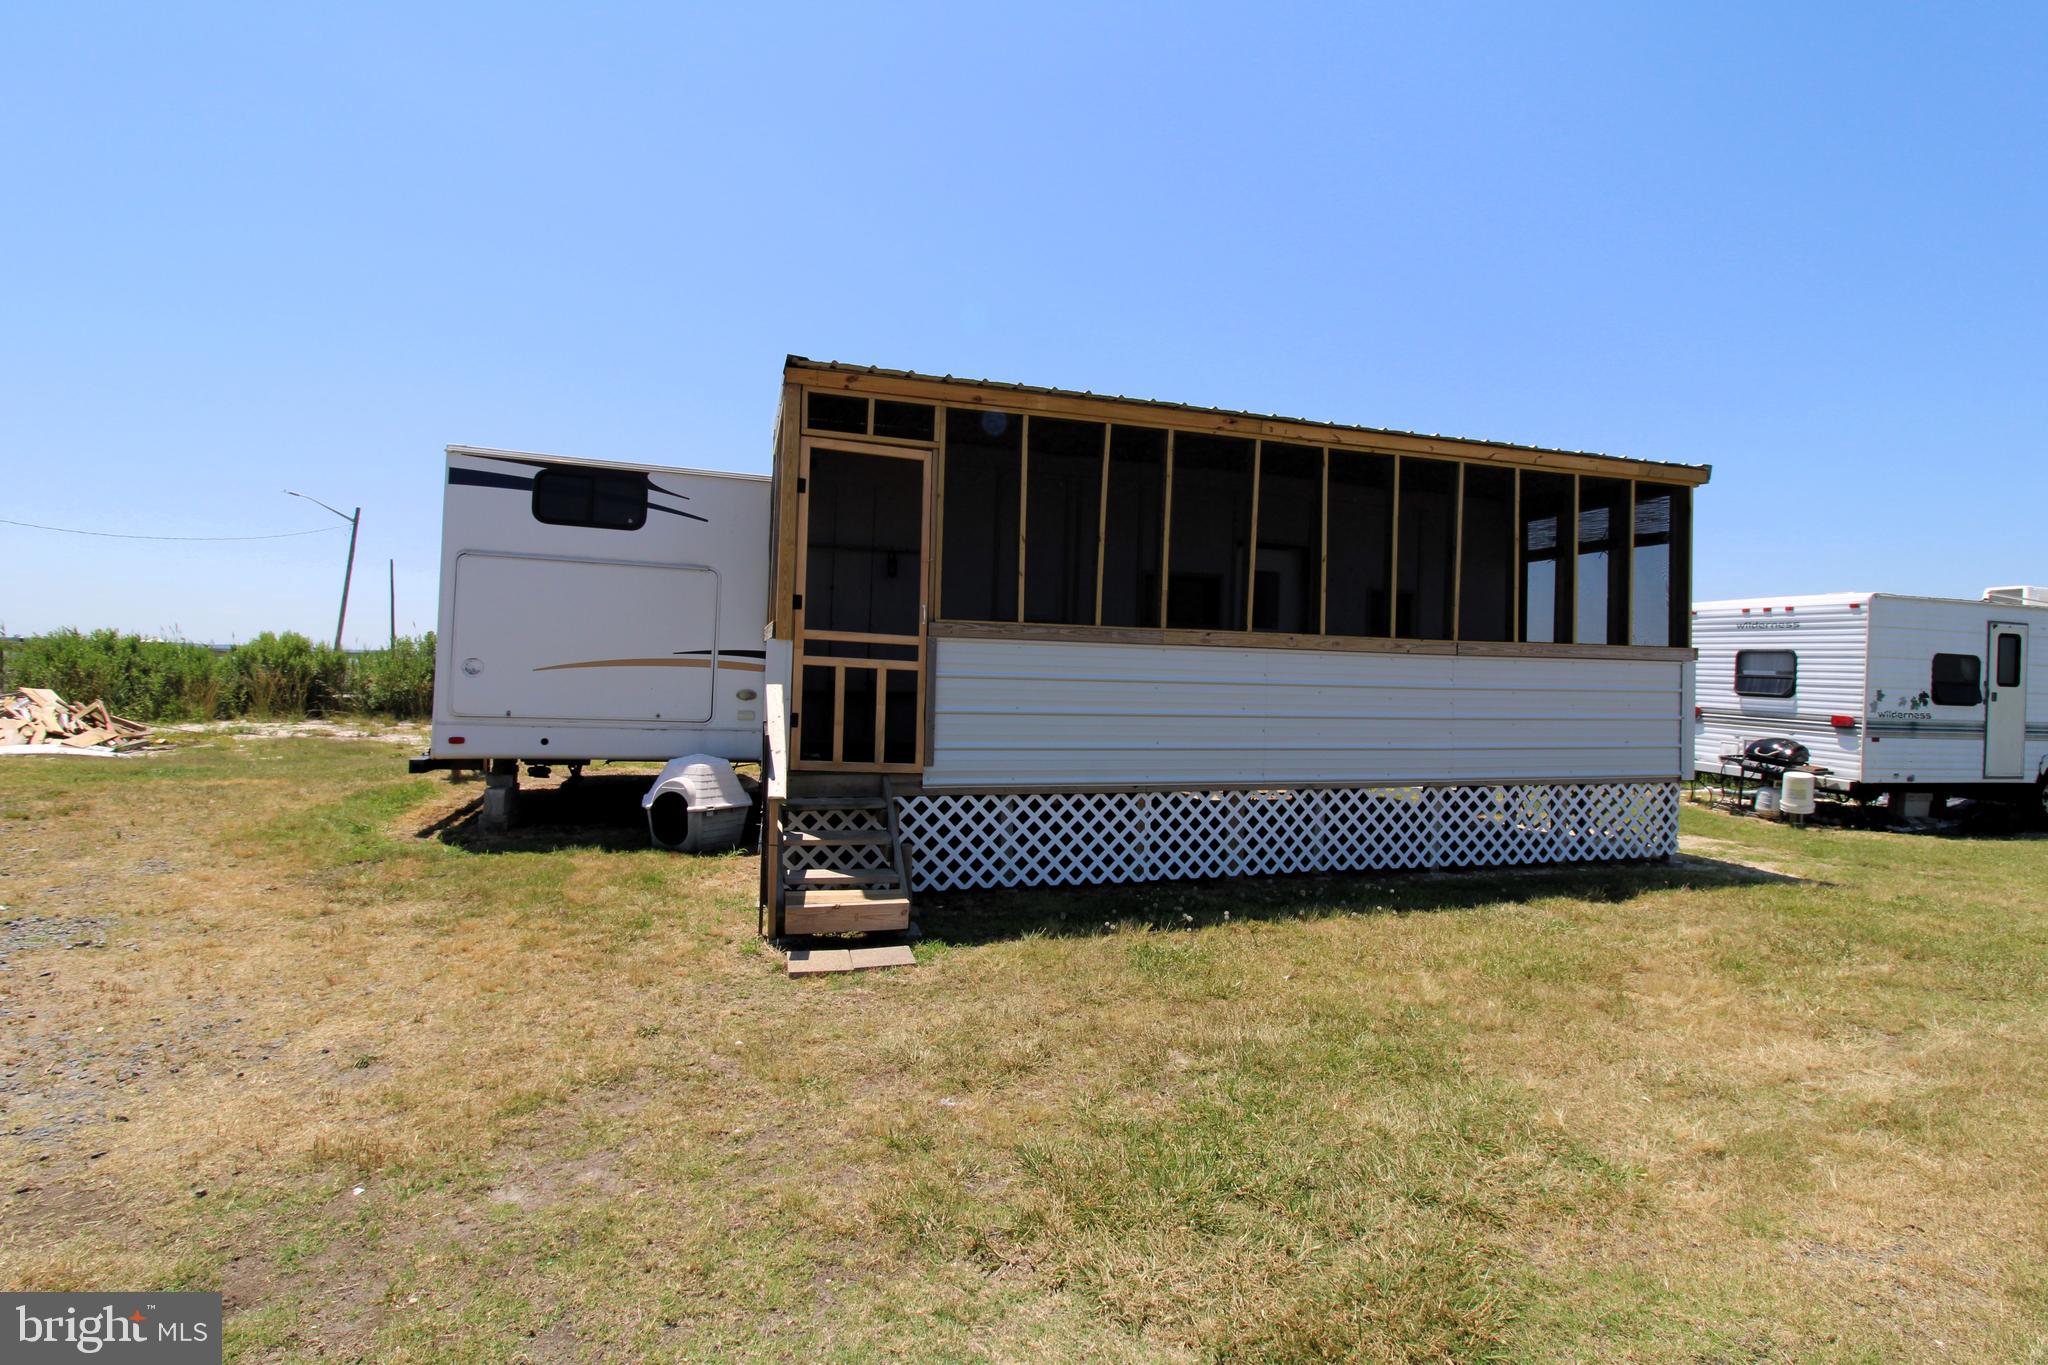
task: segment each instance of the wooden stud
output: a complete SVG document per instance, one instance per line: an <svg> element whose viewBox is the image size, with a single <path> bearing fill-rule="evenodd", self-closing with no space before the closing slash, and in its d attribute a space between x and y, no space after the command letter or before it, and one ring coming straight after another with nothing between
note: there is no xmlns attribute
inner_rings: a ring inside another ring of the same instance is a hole
<svg viewBox="0 0 2048 1365"><path fill-rule="evenodd" d="M1399 606L1400 572L1399 546L1400 534L1400 500L1402 481L1401 456L1394 457L1392 488L1389 545L1390 560L1388 638L1399 639Z"/></svg>
<svg viewBox="0 0 2048 1365"><path fill-rule="evenodd" d="M1168 613L1168 591L1170 571L1175 433L1170 429L1167 434L1165 478L1163 487L1162 532L1160 552L1159 611L1158 620L1161 628L1165 628L1170 620Z"/></svg>
<svg viewBox="0 0 2048 1365"><path fill-rule="evenodd" d="M1027 554L1026 549L1030 451L1030 417L1027 412L1021 419L1020 451L1019 524L1017 538L1017 567L1016 620L1022 623L1025 619Z"/></svg>
<svg viewBox="0 0 2048 1365"><path fill-rule="evenodd" d="M1113 426L1105 422L1103 426L1103 437L1098 514L1098 533L1093 620L1096 625L1101 625L1106 563L1106 538L1110 484L1110 467Z"/></svg>
<svg viewBox="0 0 2048 1365"><path fill-rule="evenodd" d="M833 670L834 679L832 761L836 764L843 763L846 667L843 662L834 661Z"/></svg>
<svg viewBox="0 0 2048 1365"><path fill-rule="evenodd" d="M1319 546L1318 632L1328 634L1328 551L1330 450L1326 447L1322 447Z"/></svg>
<svg viewBox="0 0 2048 1365"><path fill-rule="evenodd" d="M1260 503L1262 479L1263 441L1254 441L1254 460L1252 471L1252 499L1246 563L1247 579L1244 596L1244 630L1255 629L1254 610L1257 550L1259 531Z"/></svg>
<svg viewBox="0 0 2048 1365"><path fill-rule="evenodd" d="M1451 638L1455 641L1460 638L1461 619L1463 514L1465 487L1465 466L1461 463L1457 469L1454 497L1451 595L1453 616Z"/></svg>
<svg viewBox="0 0 2048 1365"><path fill-rule="evenodd" d="M1522 472L1518 469L1511 474L1513 487L1510 526L1509 562L1511 574L1511 609L1508 636L1510 641L1519 642L1522 636L1521 599L1525 569L1522 558L1525 539L1520 513Z"/></svg>

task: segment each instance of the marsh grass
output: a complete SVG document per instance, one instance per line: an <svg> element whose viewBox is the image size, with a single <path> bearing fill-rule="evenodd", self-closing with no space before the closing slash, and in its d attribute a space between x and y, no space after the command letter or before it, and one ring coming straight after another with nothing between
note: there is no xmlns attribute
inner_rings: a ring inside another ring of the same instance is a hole
<svg viewBox="0 0 2048 1365"><path fill-rule="evenodd" d="M147 762L0 767L6 916L107 916L106 948L21 947L0 976L8 1074L0 1280L20 1289L140 1284L224 1290L232 1359L834 1358L1190 1360L2039 1360L2048 1307L2048 1207L2038 1135L2048 1121L2048 840L1933 840L1772 826L1687 810L1701 856L1678 865L1482 876L1286 879L1226 885L932 899L915 970L791 983L753 937L751 861L677 858L636 847L629 831L558 825L488 846L454 836L475 787L407 776L388 744L214 739Z"/></svg>

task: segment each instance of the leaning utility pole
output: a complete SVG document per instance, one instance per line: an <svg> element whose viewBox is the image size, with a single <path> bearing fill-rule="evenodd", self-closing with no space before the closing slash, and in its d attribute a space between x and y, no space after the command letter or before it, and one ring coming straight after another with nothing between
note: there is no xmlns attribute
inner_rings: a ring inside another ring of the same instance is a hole
<svg viewBox="0 0 2048 1365"><path fill-rule="evenodd" d="M289 490L282 490L288 495L311 501L350 523L350 538L334 645L337 651L341 650L348 598L352 577L353 563L357 542L361 510L358 506L352 515L342 513L336 508L308 495Z"/></svg>

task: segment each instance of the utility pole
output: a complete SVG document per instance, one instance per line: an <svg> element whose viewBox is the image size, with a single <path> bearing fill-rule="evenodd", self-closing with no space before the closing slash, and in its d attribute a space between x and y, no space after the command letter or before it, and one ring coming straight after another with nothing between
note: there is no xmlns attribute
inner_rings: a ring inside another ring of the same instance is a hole
<svg viewBox="0 0 2048 1365"><path fill-rule="evenodd" d="M357 507L352 515L342 513L336 508L308 495L289 490L283 490L287 495L313 502L350 523L350 538L334 645L337 651L341 650L348 598L358 535L361 509Z"/></svg>
<svg viewBox="0 0 2048 1365"><path fill-rule="evenodd" d="M395 558L388 560L390 603L390 634L389 647L395 651L396 639L395 593Z"/></svg>

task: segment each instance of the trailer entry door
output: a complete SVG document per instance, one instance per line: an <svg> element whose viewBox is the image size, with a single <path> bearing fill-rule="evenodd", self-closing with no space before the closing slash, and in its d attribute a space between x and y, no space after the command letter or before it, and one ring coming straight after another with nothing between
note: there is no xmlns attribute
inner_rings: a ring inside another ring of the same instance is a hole
<svg viewBox="0 0 2048 1365"><path fill-rule="evenodd" d="M854 771L918 772L924 751L926 572L930 494L930 450L835 441L806 442L802 451L799 508L799 593L794 613L798 697L793 731L796 768Z"/></svg>
<svg viewBox="0 0 2048 1365"><path fill-rule="evenodd" d="M2027 626L1993 622L1989 628L1989 685L1987 689L1986 740L1984 774L1987 779L2011 779L2024 777L2029 632Z"/></svg>

